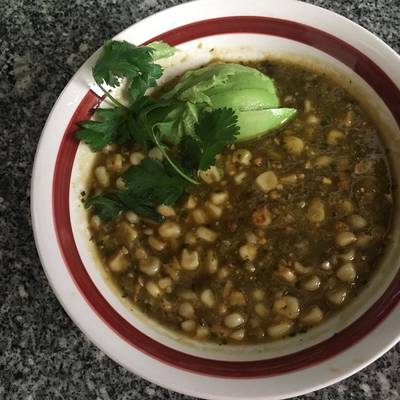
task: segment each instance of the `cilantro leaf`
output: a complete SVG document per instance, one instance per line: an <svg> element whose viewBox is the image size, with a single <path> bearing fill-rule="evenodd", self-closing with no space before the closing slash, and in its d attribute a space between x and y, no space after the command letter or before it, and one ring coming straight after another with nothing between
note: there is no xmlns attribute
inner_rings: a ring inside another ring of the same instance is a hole
<svg viewBox="0 0 400 400"><path fill-rule="evenodd" d="M156 86L156 80L162 76L162 69L160 65L154 63L153 56L154 49L147 46L142 46L138 47L126 41L108 41L104 45L100 55L93 69L93 76L97 84L101 86L105 83L112 87L116 87L120 85L120 79L125 77L128 81L128 92L130 96L134 101L143 96L145 92L148 88Z"/></svg>
<svg viewBox="0 0 400 400"><path fill-rule="evenodd" d="M110 192L104 194L88 198L85 203L85 208L93 208L94 213L104 220L109 220L114 219L118 216L121 211L125 209L124 205L119 199L118 192Z"/></svg>
<svg viewBox="0 0 400 400"><path fill-rule="evenodd" d="M111 220L117 218L120 212L131 210L142 216L155 220L157 222L161 222L165 219L156 210L154 204L149 201L149 199L142 198L129 191L113 191L89 198L85 203L85 208L92 208L94 213L104 220Z"/></svg>
<svg viewBox="0 0 400 400"><path fill-rule="evenodd" d="M92 151L96 152L102 149L108 144L112 143L123 144L131 138L140 141L140 137L137 137L139 132L137 128L132 114L127 110L121 108L105 109L100 108L95 111L94 116L95 120L84 121L79 124L79 128L76 133L76 137L88 144Z"/></svg>
<svg viewBox="0 0 400 400"><path fill-rule="evenodd" d="M158 115L158 119L153 125L153 129L157 134L158 138L162 141L175 145L179 143L184 136L193 136L195 123L198 121L198 109L196 105L188 102L173 102L169 101L170 107L166 108L163 114Z"/></svg>
<svg viewBox="0 0 400 400"><path fill-rule="evenodd" d="M112 134L108 131L101 132L94 130L81 128L76 132L76 138L85 142L90 148L92 152L96 152L101 150L108 144L112 143L113 139Z"/></svg>
<svg viewBox="0 0 400 400"><path fill-rule="evenodd" d="M157 222L162 222L165 218L157 212L156 207L160 204L155 204L153 200L145 193L138 194L133 190L124 190L117 193L120 204L122 204L125 210L131 210L141 216L155 220Z"/></svg>
<svg viewBox="0 0 400 400"><path fill-rule="evenodd" d="M195 129L196 134L201 144L202 152L198 167L199 170L207 170L214 162L215 156L221 152L225 146L235 141L236 137L239 133L239 127L237 124L238 119L235 113L232 109L225 108L221 108L210 111L205 111L200 114L198 123L196 124Z"/></svg>
<svg viewBox="0 0 400 400"><path fill-rule="evenodd" d="M151 64L137 62L140 69L140 73L132 79L131 83L128 87L128 93L133 100L135 101L143 96L148 88L155 87L157 84L157 79L162 76L162 69L160 65L151 63Z"/></svg>
<svg viewBox="0 0 400 400"><path fill-rule="evenodd" d="M186 156L184 158L182 161L184 165L188 168L193 169L197 169L201 159L202 153L201 142L196 138L192 136L185 136L181 144L182 153Z"/></svg>
<svg viewBox="0 0 400 400"><path fill-rule="evenodd" d="M187 185L185 181L164 168L161 162L150 158L146 158L139 165L130 167L122 176L123 179L128 190L133 192L138 196L148 199L150 203L156 206L162 204L173 205L183 193Z"/></svg>
<svg viewBox="0 0 400 400"><path fill-rule="evenodd" d="M142 216L153 219L158 222L162 222L163 218L155 209L161 204L172 205L181 197L187 186L187 182L173 173L172 169L166 169L159 161L147 158L142 163L136 166L131 166L122 176L125 183L125 189L120 191L111 191L89 198L85 203L86 208L92 207L95 214L105 220L115 219L121 211L131 210Z"/></svg>
<svg viewBox="0 0 400 400"><path fill-rule="evenodd" d="M129 134L126 125L126 112L124 109L116 108L114 109L96 109L94 116L95 120L82 121L79 125L79 129L76 134L76 137L89 145L92 151L99 151L106 145L113 142L123 142Z"/></svg>

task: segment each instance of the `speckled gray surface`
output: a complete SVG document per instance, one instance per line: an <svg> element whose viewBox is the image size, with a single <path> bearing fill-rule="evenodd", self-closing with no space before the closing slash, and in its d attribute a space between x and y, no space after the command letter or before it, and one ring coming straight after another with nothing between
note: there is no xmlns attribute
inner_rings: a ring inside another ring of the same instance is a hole
<svg viewBox="0 0 400 400"><path fill-rule="evenodd" d="M31 231L29 208L29 182L33 158L42 127L55 100L72 75L85 59L107 39L131 24L157 11L185 1L175 0L71 0L67 1L47 0L0 0L0 286L0 399L55 399L117 400L134 399L189 399L184 396L160 388L126 371L94 347L73 324L62 309L48 285L36 252ZM395 400L400 398L400 380L398 373L400 362L400 345L358 374L336 385L302 397L300 399L329 400L366 399ZM314 0L310 2L333 10L348 17L374 32L399 52L400 48L400 0L348 1Z"/></svg>

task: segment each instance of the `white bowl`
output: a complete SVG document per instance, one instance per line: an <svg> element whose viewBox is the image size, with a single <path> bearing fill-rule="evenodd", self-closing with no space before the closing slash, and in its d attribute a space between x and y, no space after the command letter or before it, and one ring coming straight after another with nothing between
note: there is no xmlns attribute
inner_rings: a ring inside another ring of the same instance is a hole
<svg viewBox="0 0 400 400"><path fill-rule="evenodd" d="M78 71L61 94L50 115L42 134L36 156L32 181L32 215L36 243L47 276L62 305L81 330L101 349L124 367L162 386L190 395L213 399L285 398L315 390L333 383L359 370L380 356L398 341L400 336L400 292L399 251L394 240L388 243L386 253L378 273L358 298L337 316L306 334L276 342L250 346L219 346L186 339L163 328L123 302L102 271L89 238L85 212L79 199L93 156L85 145L79 145L74 138L76 123L88 117L91 109L102 101L90 88L92 84L91 70L94 55ZM182 51L164 63L164 81L187 69L204 64L211 56L234 61L269 57L289 59L326 72L343 84L363 103L381 129L385 143L390 144L390 158L395 182L400 176L399 140L400 108L400 57L381 41L359 26L331 12L301 2L283 1L277 6L273 0L230 1L200 0L163 11L132 26L115 37L141 45L156 38L177 46ZM393 238L400 228L399 214L396 209L393 224Z"/></svg>

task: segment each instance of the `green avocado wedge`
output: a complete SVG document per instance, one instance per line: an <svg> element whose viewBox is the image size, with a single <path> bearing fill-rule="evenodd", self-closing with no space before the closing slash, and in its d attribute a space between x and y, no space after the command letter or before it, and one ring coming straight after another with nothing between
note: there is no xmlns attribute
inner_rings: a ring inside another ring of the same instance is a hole
<svg viewBox="0 0 400 400"><path fill-rule="evenodd" d="M261 136L271 131L278 129L288 122L292 118L294 117L297 111L292 108L272 108L270 109L252 111L236 111L238 118L238 124L240 128L240 132L236 139L240 142L251 140Z"/></svg>
<svg viewBox="0 0 400 400"><path fill-rule="evenodd" d="M255 69L238 64L228 64L220 63L210 65L193 71L189 71L183 75L175 86L170 90L162 95L163 100L175 99L181 101L190 102L194 104L203 104L213 108L222 107L230 107L231 102L240 103L248 109L252 106L248 101L254 101L255 95L259 94L258 108L267 108L278 107L279 101L273 81L267 76ZM251 96L248 100L246 97L246 92ZM217 99L218 105L217 107L214 99Z"/></svg>
<svg viewBox="0 0 400 400"><path fill-rule="evenodd" d="M266 90L258 89L231 89L229 90L222 90L218 93L210 96L211 104L213 109L218 108L231 108L243 111L251 111L279 107L279 101L277 97Z"/></svg>

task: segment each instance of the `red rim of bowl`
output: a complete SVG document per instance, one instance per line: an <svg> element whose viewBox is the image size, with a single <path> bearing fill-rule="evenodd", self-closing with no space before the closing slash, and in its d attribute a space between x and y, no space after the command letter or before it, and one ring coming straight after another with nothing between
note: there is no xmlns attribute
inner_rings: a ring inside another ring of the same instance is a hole
<svg viewBox="0 0 400 400"><path fill-rule="evenodd" d="M286 373L311 366L332 357L345 350L373 330L391 311L400 300L400 271L385 292L371 308L348 327L323 342L301 351L284 356L265 360L242 362L220 361L193 356L170 348L146 336L118 314L101 294L89 276L80 257L73 237L69 209L69 196L71 173L79 141L74 138L77 123L90 117L92 110L101 103L101 99L89 91L78 106L64 134L57 157L53 180L53 213L58 244L69 272L79 290L90 306L103 321L128 343L151 357L173 366L196 373L222 377L234 377L238 378L270 376ZM291 21L266 17L244 16L236 16L205 20L182 26L164 33L148 41L163 40L172 45L177 45L191 40L213 35L239 33L251 33L277 36L294 40L321 50L350 67L372 87L384 101L400 126L400 92L392 80L369 58L347 43L325 32L309 26Z"/></svg>

